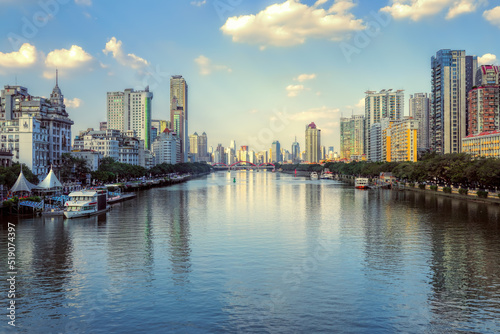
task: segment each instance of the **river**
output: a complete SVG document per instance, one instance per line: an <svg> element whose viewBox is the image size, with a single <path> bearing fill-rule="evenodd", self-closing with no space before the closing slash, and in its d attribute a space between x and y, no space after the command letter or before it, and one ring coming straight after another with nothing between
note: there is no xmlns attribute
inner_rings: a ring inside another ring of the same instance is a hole
<svg viewBox="0 0 500 334"><path fill-rule="evenodd" d="M432 333L455 332L494 333L500 330L500 207L408 191L374 190L357 190L346 184L329 180L311 180L278 173L234 171L214 173L182 184L139 192L136 199L113 205L112 210L100 216L70 220L54 217L1 217L0 264L2 271L2 330L8 330L9 300L15 300L15 324L17 332L38 333L329 333ZM8 300L8 222L14 224L16 256L15 298Z"/></svg>

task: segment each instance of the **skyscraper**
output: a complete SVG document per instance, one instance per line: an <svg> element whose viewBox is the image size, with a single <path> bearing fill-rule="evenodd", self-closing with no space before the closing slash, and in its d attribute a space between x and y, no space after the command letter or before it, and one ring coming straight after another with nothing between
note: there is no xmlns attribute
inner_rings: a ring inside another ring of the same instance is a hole
<svg viewBox="0 0 500 334"><path fill-rule="evenodd" d="M468 97L468 135L475 135L484 132L488 132L500 129L500 66L484 65L479 67L476 76L476 84L470 91Z"/></svg>
<svg viewBox="0 0 500 334"><path fill-rule="evenodd" d="M379 92L371 91L365 91L365 130L364 153L368 159L370 156L370 130L372 125L380 122L381 119L388 118L391 120L395 120L400 119L404 111L404 90L391 91L393 90L391 89L386 90L384 89Z"/></svg>
<svg viewBox="0 0 500 334"><path fill-rule="evenodd" d="M151 118L153 93L149 91L149 86L143 91L134 91L134 89L127 89L123 92L107 92L107 128L115 130L126 131L134 130L135 136L144 141L144 149L151 149Z"/></svg>
<svg viewBox="0 0 500 334"><path fill-rule="evenodd" d="M295 140L292 144L291 154L292 156L292 163L299 163L300 161L300 146L295 136Z"/></svg>
<svg viewBox="0 0 500 334"><path fill-rule="evenodd" d="M204 131L202 135L198 135L196 131L194 134L189 136L190 144L190 152L192 159L193 157L193 162L196 161L196 162L203 161L208 161L210 160L208 156L207 145L207 136L205 132Z"/></svg>
<svg viewBox="0 0 500 334"><path fill-rule="evenodd" d="M194 134L190 135L189 136L190 145L189 146L190 151L189 152L192 159L192 162L196 162L199 161L199 155L198 144L199 136L196 131Z"/></svg>
<svg viewBox="0 0 500 334"><path fill-rule="evenodd" d="M365 129L364 124L365 120L364 116L360 115L354 115L349 118L341 118L340 127L340 131L341 159L350 159L351 155L356 156L360 156L364 154Z"/></svg>
<svg viewBox="0 0 500 334"><path fill-rule="evenodd" d="M430 133L430 148L441 154L461 152L461 139L467 135L467 118L468 114L467 99L468 92L472 89L475 79L477 67L477 56L466 56L465 50L454 50L444 49L439 51L431 59L431 77L432 89L430 119L429 129Z"/></svg>
<svg viewBox="0 0 500 334"><path fill-rule="evenodd" d="M271 157L271 161L274 162L280 162L282 161L281 148L279 141L278 142L277 140L272 143L272 147L271 151L272 151Z"/></svg>
<svg viewBox="0 0 500 334"><path fill-rule="evenodd" d="M320 153L321 139L320 141L321 130L317 128L314 122L313 122L306 126L305 134L306 150L306 161L311 162L315 162L315 163L319 162L320 158Z"/></svg>
<svg viewBox="0 0 500 334"><path fill-rule="evenodd" d="M188 86L184 78L180 75L173 75L170 80L170 99L171 121L173 118L182 119L182 122L178 122L176 129L173 123L171 123L172 130L176 132L181 141L181 154L183 157L183 161L187 161L187 155L189 151L188 124ZM173 117L176 113L178 116Z"/></svg>
<svg viewBox="0 0 500 334"><path fill-rule="evenodd" d="M417 93L410 96L409 105L409 109L410 117L418 121L418 142L417 146L419 150L423 151L429 148L429 124L430 102L427 93Z"/></svg>

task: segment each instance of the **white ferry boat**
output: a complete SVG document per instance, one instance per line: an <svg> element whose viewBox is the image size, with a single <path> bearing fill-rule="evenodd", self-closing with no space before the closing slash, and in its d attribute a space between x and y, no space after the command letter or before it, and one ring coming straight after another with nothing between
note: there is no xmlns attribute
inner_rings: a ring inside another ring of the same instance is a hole
<svg viewBox="0 0 500 334"><path fill-rule="evenodd" d="M318 172L313 172L310 174L310 178L315 180L319 178L318 174L316 173Z"/></svg>
<svg viewBox="0 0 500 334"><path fill-rule="evenodd" d="M356 178L355 181L355 188L360 189L369 189L369 179L367 178Z"/></svg>
<svg viewBox="0 0 500 334"><path fill-rule="evenodd" d="M110 208L107 204L107 189L85 189L80 191L76 191L69 194L70 199L65 203L64 210L64 216L69 219L79 217L89 216L101 213L106 211Z"/></svg>

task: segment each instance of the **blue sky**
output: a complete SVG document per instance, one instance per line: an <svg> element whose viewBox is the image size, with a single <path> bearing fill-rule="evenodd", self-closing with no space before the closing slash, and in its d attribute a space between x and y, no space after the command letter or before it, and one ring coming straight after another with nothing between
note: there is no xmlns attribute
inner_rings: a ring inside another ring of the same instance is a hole
<svg viewBox="0 0 500 334"><path fill-rule="evenodd" d="M496 55L500 55L500 2L481 0L286 0L182 0L170 1L28 0L0 0L0 86L17 83L28 88L32 95L48 96L53 88L55 68L59 68L61 89L67 100L67 109L74 122L73 135L106 120L106 92L149 86L153 92L153 118L169 119L169 79L171 75L182 74L189 84L189 133L206 131L211 146L228 146L232 138L239 145L249 145L256 151L270 148L272 141L277 139L289 150L295 135L303 149L305 125L314 121L322 131L322 145L339 147L339 115L364 114L363 99L365 90L404 89L407 114L409 94L430 91L430 57L441 48L464 49L469 54L478 56L482 62L498 64Z"/></svg>

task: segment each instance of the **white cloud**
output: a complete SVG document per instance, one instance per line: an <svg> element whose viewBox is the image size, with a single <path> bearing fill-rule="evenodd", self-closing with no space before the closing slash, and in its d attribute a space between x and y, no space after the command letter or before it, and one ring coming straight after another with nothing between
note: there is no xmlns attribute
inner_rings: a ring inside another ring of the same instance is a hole
<svg viewBox="0 0 500 334"><path fill-rule="evenodd" d="M288 97L294 97L298 95L301 91L305 90L305 87L302 85L288 85L286 88L287 93L288 91Z"/></svg>
<svg viewBox="0 0 500 334"><path fill-rule="evenodd" d="M332 121L334 122L321 123L321 126L318 126L318 127L321 131L323 135L329 135L340 132L339 131L339 129L340 123L337 121Z"/></svg>
<svg viewBox="0 0 500 334"><path fill-rule="evenodd" d="M353 105L349 105L345 106L345 109L349 111L349 113L353 112L356 114L358 114L365 111L365 98L361 98L353 107Z"/></svg>
<svg viewBox="0 0 500 334"><path fill-rule="evenodd" d="M365 107L365 98L361 98L356 105L356 108L363 109L364 111Z"/></svg>
<svg viewBox="0 0 500 334"><path fill-rule="evenodd" d="M36 63L37 59L37 52L35 46L28 43L24 43L20 48L19 51L15 51L10 53L4 53L0 52L0 67L11 68L23 68L28 67Z"/></svg>
<svg viewBox="0 0 500 334"><path fill-rule="evenodd" d="M65 97L64 101L64 105L65 103L66 107L75 109L80 107L83 103L84 102L80 99L78 98L70 99L66 99Z"/></svg>
<svg viewBox="0 0 500 334"><path fill-rule="evenodd" d="M452 6L449 10L447 14L446 19L451 19L462 14L464 14L474 12L477 10L478 6L482 5L486 3L486 0L461 0L457 1L454 1L453 5Z"/></svg>
<svg viewBox="0 0 500 334"><path fill-rule="evenodd" d="M92 4L92 0L75 0L75 3L79 5L86 6L91 6Z"/></svg>
<svg viewBox="0 0 500 334"><path fill-rule="evenodd" d="M488 53L482 56L478 57L478 64L481 65L493 65L498 63L496 55Z"/></svg>
<svg viewBox="0 0 500 334"><path fill-rule="evenodd" d="M381 9L381 11L388 12L396 19L409 18L414 21L418 21L424 17L434 15L448 8L446 19L451 19L466 13L475 12L478 7L486 4L488 0L392 0L392 4Z"/></svg>
<svg viewBox="0 0 500 334"><path fill-rule="evenodd" d="M492 24L498 26L500 29L500 6L498 6L492 9L488 10L487 10L483 13L483 17Z"/></svg>
<svg viewBox="0 0 500 334"><path fill-rule="evenodd" d="M291 120L300 121L310 122L312 121L316 122L318 120L332 120L337 119L340 110L336 108L336 109L329 108L325 106L319 108L314 108L291 115L290 118Z"/></svg>
<svg viewBox="0 0 500 334"><path fill-rule="evenodd" d="M148 61L142 58L130 53L126 55L123 51L122 46L122 41L116 39L116 37L112 37L106 44L105 50L104 48L103 53L107 55L110 53L112 53L114 59L116 59L119 64L123 66L130 67L134 69L140 69L146 67L150 65Z"/></svg>
<svg viewBox="0 0 500 334"><path fill-rule="evenodd" d="M194 58L195 63L199 66L199 70L201 75L208 75L215 71L226 71L230 73L232 72L232 68L231 70L228 66L222 65L214 65L211 60L203 55L198 56L195 60Z"/></svg>
<svg viewBox="0 0 500 334"><path fill-rule="evenodd" d="M70 49L64 49L54 50L49 53L46 58L45 63L46 67L57 68L77 68L85 65L89 63L93 58L91 55L84 51L82 47L76 45L72 45Z"/></svg>
<svg viewBox="0 0 500 334"><path fill-rule="evenodd" d="M336 0L328 10L316 7L326 2L320 1L310 7L295 0L286 0L284 3L271 5L255 15L244 15L237 17L230 17L220 29L224 34L232 36L233 42L238 42L259 45L262 50L269 46L275 46L282 47L302 44L309 38L315 38L340 41L349 37L352 32L366 29L361 19L357 19L348 10L354 6L352 0Z"/></svg>
<svg viewBox="0 0 500 334"><path fill-rule="evenodd" d="M191 4L192 5L199 7L204 5L206 4L206 0L202 0L204 1L192 1Z"/></svg>
<svg viewBox="0 0 500 334"><path fill-rule="evenodd" d="M315 79L316 78L316 74L302 74L297 77L293 79L296 81L303 82L309 80Z"/></svg>

